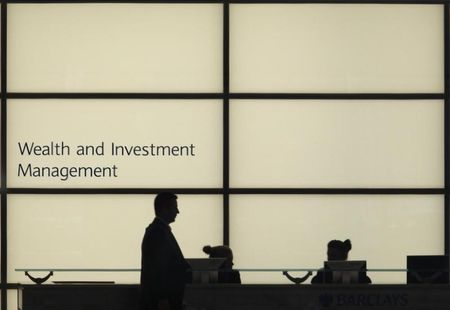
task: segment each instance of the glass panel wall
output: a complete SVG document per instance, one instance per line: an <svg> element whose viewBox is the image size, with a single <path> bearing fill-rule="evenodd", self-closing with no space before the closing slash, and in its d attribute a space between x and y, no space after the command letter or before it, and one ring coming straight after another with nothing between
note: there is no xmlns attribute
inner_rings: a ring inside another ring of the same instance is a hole
<svg viewBox="0 0 450 310"><path fill-rule="evenodd" d="M230 241L235 253L235 268L265 268L274 269L293 268L306 268L317 269L323 267L323 262L327 260L327 242L335 239L342 240L351 239L352 249L349 254L349 260L367 260L367 269L406 269L406 255L444 255L444 219L443 196L435 195L390 195L386 196L358 195L232 195L231 200L230 220L233 224L230 233ZM242 275L243 281L254 283L291 283L279 272L264 273L246 272ZM375 284L390 283L406 283L406 273L378 272L367 273Z"/></svg>
<svg viewBox="0 0 450 310"><path fill-rule="evenodd" d="M9 4L8 9L8 72L8 91L13 92L220 92L222 87L222 7L218 4L86 4Z"/></svg>
<svg viewBox="0 0 450 310"><path fill-rule="evenodd" d="M7 46L2 44L3 66L7 65L7 114L2 124L8 133L0 148L7 151L7 163L0 171L8 183L2 194L7 195L7 267L2 271L9 283L30 283L23 273L16 272L15 268L114 268L137 269L140 265L140 245L144 230L153 217L153 192L170 190L187 194L179 195L180 214L172 228L186 257L205 257L201 247L228 242L234 251L236 268L321 268L326 257L326 243L333 239L351 239L353 246L349 259L367 259L369 268L404 268L407 254L444 254L445 232L445 150L444 87L444 5L398 4L230 4L229 23L224 22L224 4L178 3L77 3L9 3L8 10ZM137 284L139 272L86 273L58 272L51 280L105 280ZM267 274L242 272L243 283L288 283L280 272ZM405 283L405 273L370 273L373 283ZM330 188L345 191L345 195L326 194ZM374 194L381 189L392 190L393 195ZM321 191L321 195L304 194L305 189ZM96 167L113 169L91 171ZM15 297L8 297L9 308ZM229 54L224 48L229 39Z"/></svg>
<svg viewBox="0 0 450 310"><path fill-rule="evenodd" d="M8 187L139 187L200 187L213 188L222 186L222 168L219 164L222 160L222 106L220 101L207 100L60 100L9 100L8 113L9 124L8 149Z"/></svg>
<svg viewBox="0 0 450 310"><path fill-rule="evenodd" d="M140 269L140 248L145 229L153 219L153 195L88 195L8 195L8 234L9 238L8 249L8 282L30 282L21 271L16 273L15 269ZM222 196L188 196L180 195L178 201L180 213L172 225L174 233L186 257L201 257L206 255L202 252L203 245L220 243L222 239ZM139 271L128 272L56 272L50 280L109 280L121 283L139 283Z"/></svg>
<svg viewBox="0 0 450 310"><path fill-rule="evenodd" d="M231 6L230 21L230 52L231 92L261 92L362 93L366 92L393 93L399 92L424 93L443 92L444 87L443 20L442 6L422 5L334 4L236 4Z"/></svg>
<svg viewBox="0 0 450 310"><path fill-rule="evenodd" d="M18 294L17 290L8 290L8 299L7 310L17 310L18 308Z"/></svg>
<svg viewBox="0 0 450 310"><path fill-rule="evenodd" d="M323 100L233 100L231 104L230 141L230 181L232 187L344 187L397 188L418 187L432 188L444 186L444 103L440 100L401 101Z"/></svg>

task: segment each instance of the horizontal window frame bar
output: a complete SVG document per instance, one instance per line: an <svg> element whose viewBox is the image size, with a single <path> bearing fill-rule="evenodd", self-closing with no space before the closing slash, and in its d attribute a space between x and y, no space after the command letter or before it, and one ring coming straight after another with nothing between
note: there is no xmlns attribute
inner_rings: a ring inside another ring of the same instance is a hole
<svg viewBox="0 0 450 310"><path fill-rule="evenodd" d="M447 0L428 0L430 1L422 0L370 0L366 1L362 0L229 0L230 4L298 4L359 4L435 4L445 4Z"/></svg>
<svg viewBox="0 0 450 310"><path fill-rule="evenodd" d="M123 0L96 0L92 1L86 0L46 0L42 1L36 0L5 0L9 4L60 4L78 4L76 3L85 4L139 4L186 4L222 4L224 0L185 0L187 1L179 0L133 0L129 1Z"/></svg>
<svg viewBox="0 0 450 310"><path fill-rule="evenodd" d="M234 194L244 194L251 195L258 194L281 195L293 195L297 194L304 195L444 195L446 191L444 188L275 188L271 189L257 188L235 188L229 190Z"/></svg>
<svg viewBox="0 0 450 310"><path fill-rule="evenodd" d="M140 100L147 99L171 99L190 100L194 99L209 100L220 100L229 99L233 100L237 99L242 100L445 100L445 93L232 93L228 94L220 93L24 93L14 92L6 94L8 99L136 99Z"/></svg>
<svg viewBox="0 0 450 310"><path fill-rule="evenodd" d="M7 194L35 194L39 195L42 194L69 195L73 194L92 195L101 195L105 194L118 195L138 195L155 194L163 192L173 192L178 194L197 195L220 195L224 192L219 188L10 188L6 190Z"/></svg>
<svg viewBox="0 0 450 310"><path fill-rule="evenodd" d="M175 4L182 4L186 3L199 4L218 3L241 4L423 4L421 5L429 4L433 5L440 4L445 4L447 0L370 0L293 0L228 0L230 1L222 0L185 0L187 1L179 0L133 0L129 1L123 0L95 0L91 1L87 0L48 0L44 1L34 0L5 0L9 4L22 4L33 3L46 4L69 3L104 3L108 4L121 3L125 4L132 3L136 3L140 4L142 3Z"/></svg>
<svg viewBox="0 0 450 310"><path fill-rule="evenodd" d="M223 99L223 95L220 93L8 93L7 98L10 99L183 99L187 100L192 99L215 99L219 100Z"/></svg>
<svg viewBox="0 0 450 310"><path fill-rule="evenodd" d="M7 188L6 194L35 194L39 195L44 194L67 195L73 194L102 195L106 194L117 195L135 195L156 194L162 192L173 192L177 194L198 195L222 195L226 194L233 195L329 195L443 195L447 192L445 188L232 188L228 189L220 188Z"/></svg>
<svg viewBox="0 0 450 310"><path fill-rule="evenodd" d="M282 99L288 100L303 99L338 100L444 100L445 96L443 93L232 93L230 95L230 99L259 99L264 100L271 99L273 100Z"/></svg>

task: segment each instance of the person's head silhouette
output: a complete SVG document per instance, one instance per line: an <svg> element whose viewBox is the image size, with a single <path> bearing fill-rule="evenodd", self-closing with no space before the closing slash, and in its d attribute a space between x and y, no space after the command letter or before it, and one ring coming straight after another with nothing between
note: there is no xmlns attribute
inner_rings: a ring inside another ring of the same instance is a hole
<svg viewBox="0 0 450 310"><path fill-rule="evenodd" d="M164 192L166 193L161 193L157 195L154 201L154 205L155 215L160 218L164 220L167 224L174 222L176 217L179 212L177 202L177 197L174 193Z"/></svg>
<svg viewBox="0 0 450 310"><path fill-rule="evenodd" d="M329 261L338 260L347 260L348 256L348 252L352 249L351 241L348 239L344 241L336 240L331 240L328 244L327 256Z"/></svg>
<svg viewBox="0 0 450 310"><path fill-rule="evenodd" d="M223 267L228 268L232 268L233 264L233 253L230 247L226 246L210 246L208 245L203 247L203 252L209 255L210 258L226 258L226 260L224 264L223 263Z"/></svg>

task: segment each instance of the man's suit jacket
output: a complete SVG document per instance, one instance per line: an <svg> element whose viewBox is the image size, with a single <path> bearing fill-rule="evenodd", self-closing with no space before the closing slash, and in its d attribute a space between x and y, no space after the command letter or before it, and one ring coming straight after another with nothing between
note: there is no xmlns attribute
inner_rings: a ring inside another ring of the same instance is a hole
<svg viewBox="0 0 450 310"><path fill-rule="evenodd" d="M153 222L147 227L142 243L141 278L141 309L152 309L156 307L158 300L167 299L172 303L181 303L183 296L186 279L186 271L189 267L168 224L164 223L161 219L155 218Z"/></svg>

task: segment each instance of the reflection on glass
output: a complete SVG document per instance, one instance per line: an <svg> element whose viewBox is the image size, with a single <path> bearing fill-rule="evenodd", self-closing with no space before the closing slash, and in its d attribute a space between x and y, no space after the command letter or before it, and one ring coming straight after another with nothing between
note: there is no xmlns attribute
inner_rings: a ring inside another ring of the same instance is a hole
<svg viewBox="0 0 450 310"><path fill-rule="evenodd" d="M271 195L237 195L230 198L230 244L234 252L236 268L321 268L326 258L328 241L336 239L342 240L350 239L353 247L349 255L349 260L367 260L368 269L406 269L406 255L442 255L444 251L444 196L374 196L368 195L344 196L291 195L287 196ZM267 274L247 273L242 274L243 283L289 283L280 272ZM377 272L368 274L374 283L406 283L406 273L398 272Z"/></svg>
<svg viewBox="0 0 450 310"><path fill-rule="evenodd" d="M23 273L14 271L18 268L61 268L140 269L140 247L145 229L153 219L153 195L138 196L132 195L94 195L90 196L72 195L55 196L47 195L10 195L8 199L9 210L8 215L8 282L30 282ZM219 244L222 239L222 198L218 196L192 196L178 195L180 214L171 226L185 257L204 257L202 250L203 244ZM99 272L95 273L79 272L58 272L49 280L96 280L139 283L139 272ZM36 277L44 277L46 273L31 273Z"/></svg>
<svg viewBox="0 0 450 310"><path fill-rule="evenodd" d="M231 102L230 114L230 183L232 187L407 187L432 187L440 188L444 186L444 143L443 102L439 100L431 101L342 101L286 100L282 101L262 100L236 100Z"/></svg>
<svg viewBox="0 0 450 310"><path fill-rule="evenodd" d="M9 126L8 149L8 187L152 187L157 188L190 187L220 187L222 180L222 106L220 101L208 100L82 100L10 100L8 111ZM32 148L33 144L39 148Z"/></svg>

